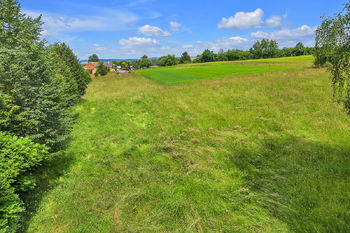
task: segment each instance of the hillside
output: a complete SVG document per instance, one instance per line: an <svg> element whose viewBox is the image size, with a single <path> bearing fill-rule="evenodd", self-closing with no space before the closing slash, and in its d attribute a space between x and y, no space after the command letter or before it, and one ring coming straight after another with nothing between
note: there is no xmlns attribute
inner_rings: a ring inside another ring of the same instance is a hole
<svg viewBox="0 0 350 233"><path fill-rule="evenodd" d="M260 69L232 76L224 74L180 85L165 85L152 81L153 77L146 78L137 73L119 76L112 74L106 77L93 80L82 103L75 108L77 119L70 145L66 152L45 165L40 174L40 183L36 195L26 196L26 203L32 212L24 225L27 232L346 232L350 227L350 183L348 178L350 173L349 118L341 106L334 102L328 73L323 69L311 69L311 61L302 56L299 60L259 60L260 65L254 65L250 62L233 64L207 64L206 70L228 65L234 70L246 65ZM181 80L187 75L185 65L144 72L166 72L181 69L175 76ZM271 67L284 67L271 73ZM163 77L158 73L155 80Z"/></svg>

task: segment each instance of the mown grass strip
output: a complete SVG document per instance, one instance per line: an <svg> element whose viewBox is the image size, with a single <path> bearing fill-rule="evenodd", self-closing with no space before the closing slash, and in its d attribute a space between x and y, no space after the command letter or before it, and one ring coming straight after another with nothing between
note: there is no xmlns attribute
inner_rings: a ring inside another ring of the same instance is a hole
<svg viewBox="0 0 350 233"><path fill-rule="evenodd" d="M266 73L289 70L297 69L301 69L305 67L305 63L297 64L289 64L285 62L290 61L288 62L295 61L294 59L281 59L277 60L284 63L280 64L271 62L269 63L270 59L266 59L261 61L261 63L255 63L254 65L255 60L241 62L241 63L236 62L234 63L210 63L200 64L182 65L170 67L165 67L154 69L138 70L140 71L136 71L141 74L145 77L160 83L167 84L176 84L196 81L204 79L208 79L230 77L235 77L245 75Z"/></svg>

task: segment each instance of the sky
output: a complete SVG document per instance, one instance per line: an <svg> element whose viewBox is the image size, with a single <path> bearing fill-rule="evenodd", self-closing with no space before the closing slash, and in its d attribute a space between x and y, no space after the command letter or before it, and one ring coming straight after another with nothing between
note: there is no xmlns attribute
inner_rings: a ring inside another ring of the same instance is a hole
<svg viewBox="0 0 350 233"><path fill-rule="evenodd" d="M218 53L219 49L249 49L255 41L265 38L277 40L280 48L287 47L292 47L301 42L308 46L314 46L314 32L322 21L321 16L331 16L342 9L346 0L297 0L291 1L263 0L173 0L169 1L161 0L103 0L19 0L23 10L28 16L36 17L42 14L42 19L44 23L42 35L49 43L64 42L70 46L80 59L86 59L92 54L97 54L100 58L109 59L114 58L118 59L139 58L145 54L151 57L158 57L170 54L180 55L186 50L192 57L201 54L206 48Z"/></svg>

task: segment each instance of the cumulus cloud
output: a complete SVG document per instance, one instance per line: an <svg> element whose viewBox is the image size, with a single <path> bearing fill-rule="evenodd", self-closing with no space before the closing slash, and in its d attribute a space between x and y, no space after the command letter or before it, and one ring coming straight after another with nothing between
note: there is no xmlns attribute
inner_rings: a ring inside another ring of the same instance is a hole
<svg viewBox="0 0 350 233"><path fill-rule="evenodd" d="M218 24L218 28L223 29L233 28L234 29L241 29L256 28L260 28L263 26L264 22L262 19L264 15L264 13L262 9L259 8L252 12L238 12L233 16L228 17L230 18L222 18L221 22Z"/></svg>
<svg viewBox="0 0 350 233"><path fill-rule="evenodd" d="M158 27L149 25L144 25L138 29L138 33L139 33L152 37L167 37L171 36L171 33L164 31Z"/></svg>
<svg viewBox="0 0 350 233"><path fill-rule="evenodd" d="M173 31L179 31L180 30L182 25L180 23L176 22L170 22L170 29Z"/></svg>
<svg viewBox="0 0 350 233"><path fill-rule="evenodd" d="M289 16L286 14L279 16L273 16L269 18L265 21L263 19L264 15L264 11L259 8L252 12L237 12L235 15L228 18L223 17L221 21L218 25L218 29L244 29L261 28L265 27L272 28L277 28L281 27L283 19L285 19Z"/></svg>
<svg viewBox="0 0 350 233"><path fill-rule="evenodd" d="M151 47L158 45L158 43L157 41L150 38L138 37L130 37L127 39L123 39L119 40L119 44L123 46L125 48L140 47L153 46Z"/></svg>
<svg viewBox="0 0 350 233"><path fill-rule="evenodd" d="M280 16L272 16L272 17L266 20L266 25L269 27L273 28L277 28L281 26L282 22L282 17Z"/></svg>
<svg viewBox="0 0 350 233"><path fill-rule="evenodd" d="M300 27L295 29L282 29L277 31L271 32L266 32L260 31L252 33L251 36L258 39L264 39L262 38L277 40L290 40L301 39L309 37L313 37L316 29L315 27L311 27L306 25L304 25Z"/></svg>
<svg viewBox="0 0 350 233"><path fill-rule="evenodd" d="M280 16L273 16L266 20L265 24L267 27L274 28L280 28L282 25L283 18L284 19L288 18L288 14L286 14L288 13L284 14Z"/></svg>

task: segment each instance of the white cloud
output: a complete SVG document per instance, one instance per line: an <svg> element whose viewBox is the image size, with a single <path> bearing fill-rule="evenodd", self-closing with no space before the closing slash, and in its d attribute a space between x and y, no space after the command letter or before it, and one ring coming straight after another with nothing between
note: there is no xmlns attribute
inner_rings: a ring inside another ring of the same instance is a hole
<svg viewBox="0 0 350 233"><path fill-rule="evenodd" d="M185 49L189 49L193 48L193 45L189 44L187 45L183 45L182 48Z"/></svg>
<svg viewBox="0 0 350 233"><path fill-rule="evenodd" d="M218 28L223 29L231 28L236 29L260 28L263 26L264 22L262 19L264 15L264 13L262 9L259 8L252 12L238 12L233 16L228 17L230 18L222 18L221 22L218 24Z"/></svg>
<svg viewBox="0 0 350 233"><path fill-rule="evenodd" d="M67 16L54 13L46 12L42 13L42 21L44 22L42 35L46 37L56 36L61 33L75 32L94 31L114 31L127 29L129 25L134 23L139 19L135 14L125 11L113 10L101 8L97 8L95 14L96 15L87 15ZM29 10L25 10L26 14L33 17L38 17L41 13Z"/></svg>
<svg viewBox="0 0 350 233"><path fill-rule="evenodd" d="M157 41L150 38L138 37L130 37L127 39L123 39L119 40L119 44L123 46L125 48L139 47L150 46L154 46L158 45L158 43Z"/></svg>
<svg viewBox="0 0 350 233"><path fill-rule="evenodd" d="M105 51L107 48L103 46L102 46L99 44L93 44L93 47L95 51Z"/></svg>
<svg viewBox="0 0 350 233"><path fill-rule="evenodd" d="M122 58L124 59L129 58L139 58L145 54L146 54L150 57L160 57L169 54L175 54L175 56L181 56L182 53L186 51L191 55L189 56L195 56L202 53L206 49L213 50L211 51L217 52L221 49L227 50L230 49L249 49L253 41L240 37L236 36L230 38L214 40L215 41L198 41L191 44L175 44L160 42L154 39L145 37L132 37L126 38L119 40L119 46L114 47L110 46L103 51L98 51L99 57ZM92 53L90 49L83 57L87 57L88 55ZM99 44L95 44L96 48L98 46L104 47Z"/></svg>
<svg viewBox="0 0 350 233"><path fill-rule="evenodd" d="M316 27L312 27L305 25L295 29L282 29L277 31L271 32L267 32L259 31L251 34L252 37L259 39L264 39L262 38L277 40L290 40L301 39L309 37L313 37L316 29Z"/></svg>
<svg viewBox="0 0 350 233"><path fill-rule="evenodd" d="M170 27L172 31L179 31L181 29L182 25L180 23L176 22L170 22Z"/></svg>
<svg viewBox="0 0 350 233"><path fill-rule="evenodd" d="M141 27L140 27L138 31L138 33L139 33L152 37L167 37L171 36L171 33L164 31L158 27L153 26L149 25L145 25Z"/></svg>
<svg viewBox="0 0 350 233"><path fill-rule="evenodd" d="M282 26L282 21L288 17L288 15L286 14L279 16L272 16L265 21L263 19L264 15L264 11L259 8L252 12L237 12L235 15L228 18L223 17L221 21L218 25L218 29L242 29L261 28L265 27L272 28L278 28Z"/></svg>
<svg viewBox="0 0 350 233"><path fill-rule="evenodd" d="M283 18L284 19L288 18L288 14L286 14L288 13L284 14L280 16L273 16L266 20L265 25L266 27L275 28L280 28L282 25Z"/></svg>
<svg viewBox="0 0 350 233"><path fill-rule="evenodd" d="M277 28L281 26L282 21L282 17L280 16L272 16L272 17L266 20L266 25L269 27L273 28Z"/></svg>

